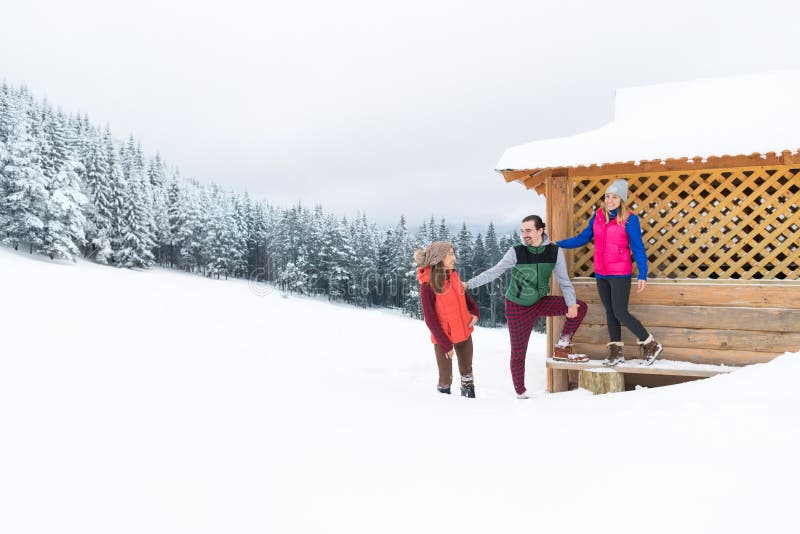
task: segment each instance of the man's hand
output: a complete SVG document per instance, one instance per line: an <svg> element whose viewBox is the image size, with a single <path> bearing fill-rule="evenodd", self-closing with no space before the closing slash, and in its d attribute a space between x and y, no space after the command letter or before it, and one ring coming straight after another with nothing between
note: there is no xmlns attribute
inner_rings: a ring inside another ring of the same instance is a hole
<svg viewBox="0 0 800 534"><path fill-rule="evenodd" d="M647 283L647 281L642 279L637 280L637 293L641 293L646 287Z"/></svg>
<svg viewBox="0 0 800 534"><path fill-rule="evenodd" d="M471 315L472 319L470 321L468 325L468 327L472 327L477 323L478 319L478 317L474 315Z"/></svg>
<svg viewBox="0 0 800 534"><path fill-rule="evenodd" d="M567 318L574 318L577 316L578 312L578 304L576 303L575 305L569 306L566 315Z"/></svg>
<svg viewBox="0 0 800 534"><path fill-rule="evenodd" d="M447 358L451 360L454 354L454 349L452 349L446 353L445 356Z"/></svg>

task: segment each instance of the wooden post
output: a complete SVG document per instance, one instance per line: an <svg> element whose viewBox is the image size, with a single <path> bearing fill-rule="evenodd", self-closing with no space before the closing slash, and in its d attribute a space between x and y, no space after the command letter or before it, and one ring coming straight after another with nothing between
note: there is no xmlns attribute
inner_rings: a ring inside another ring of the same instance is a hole
<svg viewBox="0 0 800 534"><path fill-rule="evenodd" d="M571 235L570 223L572 190L571 177L572 169L566 168L553 169L552 176L546 180L545 186L546 208L546 231L552 240L562 239ZM564 324L564 317L547 318L547 337L546 356L550 357L557 337L559 336ZM565 391L568 387L568 377L558 377L554 374L553 391ZM563 295L554 276L550 282L550 294L556 296ZM557 389L564 382L564 389Z"/></svg>
<svg viewBox="0 0 800 534"><path fill-rule="evenodd" d="M550 391L551 393L564 392L569 390L569 371L562 369L548 369L548 373L552 371L552 388Z"/></svg>

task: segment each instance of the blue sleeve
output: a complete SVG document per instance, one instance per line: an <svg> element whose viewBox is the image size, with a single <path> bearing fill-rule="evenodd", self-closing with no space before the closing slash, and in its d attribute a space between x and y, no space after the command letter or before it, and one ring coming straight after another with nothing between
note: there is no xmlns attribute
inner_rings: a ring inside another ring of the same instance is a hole
<svg viewBox="0 0 800 534"><path fill-rule="evenodd" d="M556 243L560 248L569 249L577 248L586 244L593 239L593 229L596 213L596 211L590 219L587 226L576 236L556 242Z"/></svg>
<svg viewBox="0 0 800 534"><path fill-rule="evenodd" d="M626 224L626 232L628 236L630 246L633 256L638 268L638 279L646 280L648 272L647 257L643 243L640 222L636 215L631 214L628 218Z"/></svg>

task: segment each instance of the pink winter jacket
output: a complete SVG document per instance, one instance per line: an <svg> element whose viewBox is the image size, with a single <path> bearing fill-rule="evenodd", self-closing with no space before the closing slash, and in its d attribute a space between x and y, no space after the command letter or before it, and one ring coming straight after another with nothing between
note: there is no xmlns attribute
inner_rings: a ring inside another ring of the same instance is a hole
<svg viewBox="0 0 800 534"><path fill-rule="evenodd" d="M598 212L595 217L593 229L595 249L594 256L594 272L602 276L631 275L633 269L629 241L625 226L617 223L616 217L606 223L602 213Z"/></svg>

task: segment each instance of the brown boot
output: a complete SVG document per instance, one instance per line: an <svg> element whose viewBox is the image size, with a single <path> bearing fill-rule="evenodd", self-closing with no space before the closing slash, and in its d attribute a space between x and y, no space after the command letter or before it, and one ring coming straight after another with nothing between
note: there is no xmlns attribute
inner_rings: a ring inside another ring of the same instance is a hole
<svg viewBox="0 0 800 534"><path fill-rule="evenodd" d="M646 340L639 342L641 357L644 361L644 365L651 365L659 356L663 350L663 346L655 340L651 333Z"/></svg>
<svg viewBox="0 0 800 534"><path fill-rule="evenodd" d="M621 342L611 342L607 344L607 355L606 359L602 363L603 365L612 367L625 362L623 351L624 344Z"/></svg>
<svg viewBox="0 0 800 534"><path fill-rule="evenodd" d="M566 361L576 363L586 362L589 360L588 356L581 354L576 354L573 345L569 345L565 347L555 346L553 353L553 359L561 361Z"/></svg>

